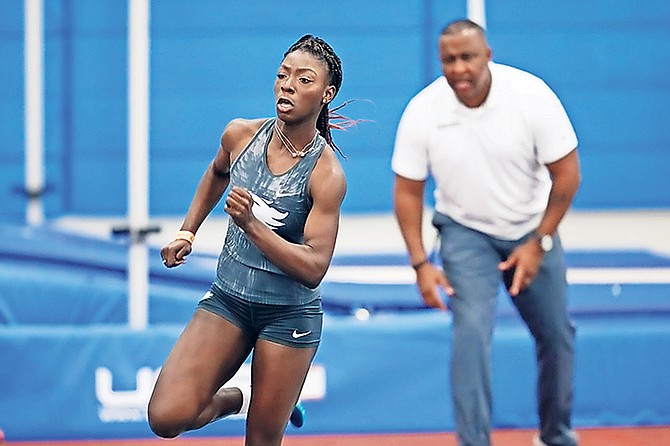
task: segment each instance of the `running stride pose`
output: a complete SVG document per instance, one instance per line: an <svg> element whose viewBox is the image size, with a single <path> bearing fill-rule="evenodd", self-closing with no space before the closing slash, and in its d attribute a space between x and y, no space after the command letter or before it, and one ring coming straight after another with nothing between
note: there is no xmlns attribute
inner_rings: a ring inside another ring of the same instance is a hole
<svg viewBox="0 0 670 446"><path fill-rule="evenodd" d="M160 250L164 264L169 268L181 265L190 251L197 230L230 186L225 203L230 222L218 263L216 279L200 302L192 318L180 336L160 372L148 408L150 428L160 437L174 437L185 431L196 429L227 415L248 411L246 425L246 445L280 445L289 419L299 426L303 421L296 407L304 382L320 341L323 317L319 287L332 259L339 223L340 209L346 190L346 181L330 131L328 106L340 89L342 78L341 61L327 42L306 34L288 49L279 67L274 87L277 118L231 121L224 130L218 152L201 179L180 230L174 240ZM251 390L223 387L241 367L253 349Z"/></svg>

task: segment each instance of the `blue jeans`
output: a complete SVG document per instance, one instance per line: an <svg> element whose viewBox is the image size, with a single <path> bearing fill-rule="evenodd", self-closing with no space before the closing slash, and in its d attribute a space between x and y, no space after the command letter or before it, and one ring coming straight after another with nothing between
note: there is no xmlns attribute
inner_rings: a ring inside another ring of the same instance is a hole
<svg viewBox="0 0 670 446"><path fill-rule="evenodd" d="M491 390L491 349L497 294L501 279L509 289L512 273L501 273L497 266L500 261L506 259L516 246L526 241L529 235L514 241L500 240L463 226L444 215L436 213L432 222L441 235L440 253L445 273L455 291L455 296L450 299L449 307L453 314L453 335L451 361L451 384L460 446L488 446L490 442L492 397ZM541 439L549 446L575 446L575 442L571 429L571 416L573 385L574 328L567 316L566 285L564 254L559 237L555 235L553 249L545 255L539 272L532 284L512 300L535 340L538 369L537 395Z"/></svg>

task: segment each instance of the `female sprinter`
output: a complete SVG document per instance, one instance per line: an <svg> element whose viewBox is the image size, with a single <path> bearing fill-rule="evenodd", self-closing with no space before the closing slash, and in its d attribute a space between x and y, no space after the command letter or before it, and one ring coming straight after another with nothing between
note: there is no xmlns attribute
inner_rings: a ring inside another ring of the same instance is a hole
<svg viewBox="0 0 670 446"><path fill-rule="evenodd" d="M162 262L169 268L181 265L190 252L197 230L228 189L224 210L229 216L229 226L218 262L216 278L200 302L192 318L176 342L159 375L148 408L150 427L158 436L172 438L186 431L199 428L227 415L247 412L245 441L247 446L280 445L290 416L299 425L301 413L295 413L302 387L320 341L323 317L319 287L331 261L338 231L341 204L346 193L346 181L330 131L328 106L340 89L342 78L341 61L329 44L317 37L306 34L288 49L279 67L274 85L276 118L247 120L235 119L226 126L216 155L202 176L180 230L173 241L161 249ZM225 386L243 364L253 349L251 390Z"/></svg>

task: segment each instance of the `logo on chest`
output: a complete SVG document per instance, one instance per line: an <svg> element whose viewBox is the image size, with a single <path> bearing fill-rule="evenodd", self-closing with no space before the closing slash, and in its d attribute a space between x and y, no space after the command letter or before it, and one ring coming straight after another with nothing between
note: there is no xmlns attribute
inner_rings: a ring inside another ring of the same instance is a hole
<svg viewBox="0 0 670 446"><path fill-rule="evenodd" d="M250 193L254 202L252 209L252 211L255 217L271 229L275 229L285 225L284 221L289 214L288 212L283 212L278 210L271 205L272 202L264 199L251 192Z"/></svg>

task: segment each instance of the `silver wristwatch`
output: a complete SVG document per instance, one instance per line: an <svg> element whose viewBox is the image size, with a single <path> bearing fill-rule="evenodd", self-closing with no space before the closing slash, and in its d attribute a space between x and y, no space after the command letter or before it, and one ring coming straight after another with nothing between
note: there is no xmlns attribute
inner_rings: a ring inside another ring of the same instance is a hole
<svg viewBox="0 0 670 446"><path fill-rule="evenodd" d="M546 253L552 250L553 246L553 237L549 234L545 234L543 235L536 231L534 233L534 238L538 240L542 251Z"/></svg>

